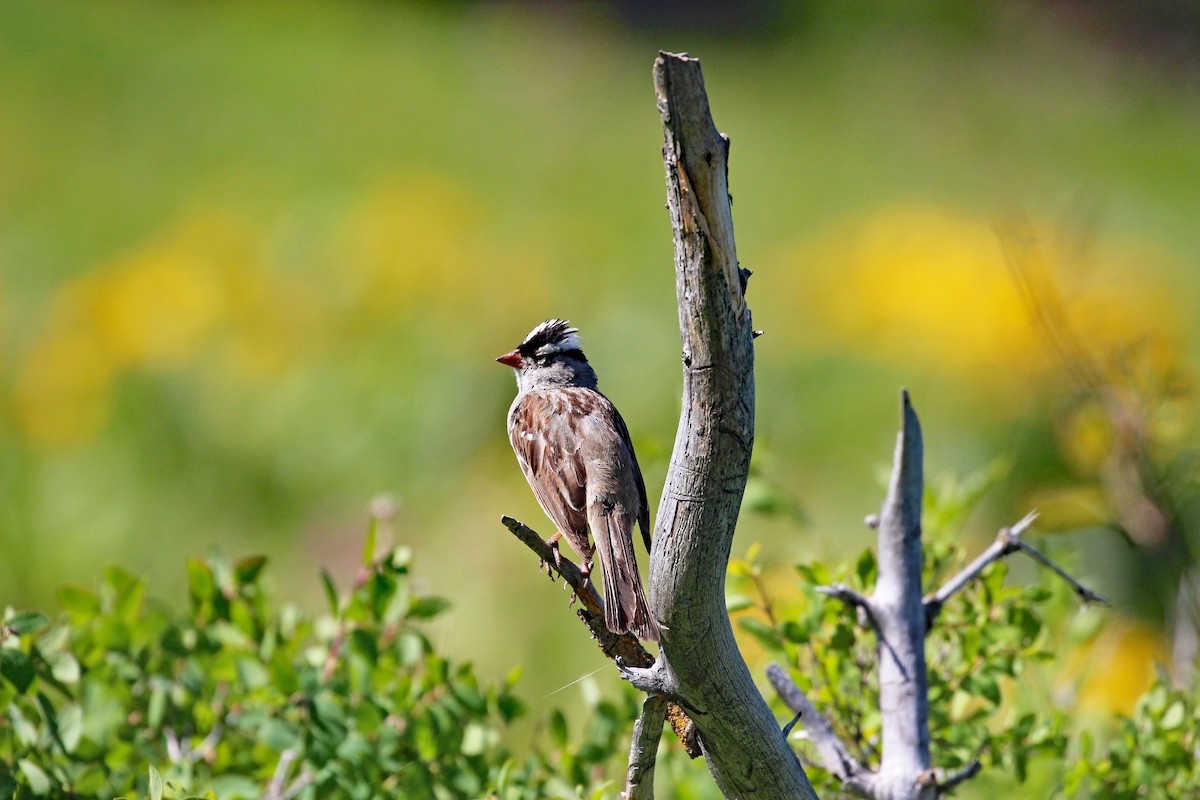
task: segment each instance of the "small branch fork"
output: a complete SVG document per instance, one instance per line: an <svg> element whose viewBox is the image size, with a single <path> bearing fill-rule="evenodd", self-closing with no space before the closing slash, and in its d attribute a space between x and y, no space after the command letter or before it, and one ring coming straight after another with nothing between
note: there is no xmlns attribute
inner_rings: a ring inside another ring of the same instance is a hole
<svg viewBox="0 0 1200 800"><path fill-rule="evenodd" d="M1054 572L1070 585L1084 606L1089 604L1110 605L1107 599L1083 585L1047 556L1020 538L1038 517L1038 512L1033 511L1011 527L1002 528L993 543L973 561L935 592L924 599L927 627L931 628L946 601L980 575L987 566L1013 553L1020 551L1024 552Z"/></svg>
<svg viewBox="0 0 1200 800"><path fill-rule="evenodd" d="M978 758L954 775L944 778L931 766L928 715L928 686L923 644L946 601L978 577L989 564L1021 550L1057 574L1071 585L1083 604L1109 604L1106 599L1080 583L1041 552L1020 538L1038 516L1033 512L1010 527L1002 528L993 544L937 591L921 599L921 500L923 492L923 445L919 423L906 391L902 395L902 423L889 490L880 515L868 517L868 524L879 529L879 576L874 592L868 597L841 583L817 590L855 610L861 624L872 627L878 642L880 695L883 728L880 766L875 770L858 762L824 717L779 665L771 664L766 675L785 704L799 715L825 769L838 778L850 793L872 800L932 800L945 794L982 771Z"/></svg>
<svg viewBox="0 0 1200 800"><path fill-rule="evenodd" d="M571 588L582 606L575 613L587 627L603 653L617 665L626 679L631 668L642 671L655 667L656 660L633 634L615 634L605 626L603 600L588 577L584 575L576 564L558 551L535 531L520 521L505 515L501 521L509 531L538 557L553 580L555 570ZM640 718L635 725L627 779L626 796L630 800L652 800L655 757L665 718L691 758L701 755L693 722L677 704L660 694L652 694L644 703Z"/></svg>

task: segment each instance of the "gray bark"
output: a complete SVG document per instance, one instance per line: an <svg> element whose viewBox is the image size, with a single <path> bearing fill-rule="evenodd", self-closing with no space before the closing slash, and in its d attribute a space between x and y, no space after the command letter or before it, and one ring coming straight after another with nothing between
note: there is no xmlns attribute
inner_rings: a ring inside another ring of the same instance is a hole
<svg viewBox="0 0 1200 800"><path fill-rule="evenodd" d="M922 547L923 443L920 425L907 393L902 391L902 419L888 492L880 515L867 518L878 530L878 580L869 598L840 583L817 590L855 609L859 620L876 634L880 693L881 733L880 763L877 770L856 761L829 723L780 666L771 664L766 673L781 698L793 711L798 712L823 765L851 793L872 800L932 800L978 774L983 767L977 759L946 779L931 767L928 684L925 654L925 639L946 601L980 575L989 564L1021 550L1069 582L1083 603L1108 603L1103 597L1079 583L1059 566L1019 537L1036 519L1036 512L998 533L995 543L937 591L922 599Z"/></svg>
<svg viewBox="0 0 1200 800"><path fill-rule="evenodd" d="M875 789L878 800L933 800L938 790L932 779L929 728L928 680L925 655L925 612L922 596L923 555L921 533L923 482L923 444L919 423L906 391L902 395L902 425L898 438L890 485L880 516L878 536L878 580L868 608L877 630L881 721L881 757Z"/></svg>
<svg viewBox="0 0 1200 800"><path fill-rule="evenodd" d="M668 476L657 515L650 567L650 606L663 631L659 657L652 674L631 675L634 684L678 698L697 726L697 737L713 777L726 797L795 799L816 796L796 756L755 684L738 650L725 605L724 580L754 442L754 333L744 296L745 276L738 265L727 181L728 139L717 131L711 118L699 62L684 55L661 53L654 66L654 83L662 116L668 204L674 234L676 279L683 363L682 412Z"/></svg>

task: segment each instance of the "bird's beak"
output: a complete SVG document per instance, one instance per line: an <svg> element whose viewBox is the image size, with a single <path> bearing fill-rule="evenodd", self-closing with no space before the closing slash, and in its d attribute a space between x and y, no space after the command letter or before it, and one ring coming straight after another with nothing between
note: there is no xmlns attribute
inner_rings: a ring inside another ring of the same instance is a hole
<svg viewBox="0 0 1200 800"><path fill-rule="evenodd" d="M515 368L519 366L522 359L520 353L516 350L514 350L495 359L499 363Z"/></svg>

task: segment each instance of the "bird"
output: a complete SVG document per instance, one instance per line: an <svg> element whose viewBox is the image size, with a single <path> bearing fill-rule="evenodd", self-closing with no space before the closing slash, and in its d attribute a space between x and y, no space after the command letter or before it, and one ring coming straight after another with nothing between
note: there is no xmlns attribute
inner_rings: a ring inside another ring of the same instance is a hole
<svg viewBox="0 0 1200 800"><path fill-rule="evenodd" d="M633 542L634 524L639 525L646 550L650 552L649 511L644 481L625 422L611 401L597 389L597 376L583 352L577 329L564 319L549 319L536 326L516 348L495 360L515 369L518 393L509 410L507 424L509 438L521 468L540 506L558 529L549 541L556 549L563 536L583 561L582 571L590 575L593 554L598 555L603 578L606 628L615 633L631 632L642 640L659 641L660 627L651 615L640 579ZM589 528L595 545L589 544Z"/></svg>

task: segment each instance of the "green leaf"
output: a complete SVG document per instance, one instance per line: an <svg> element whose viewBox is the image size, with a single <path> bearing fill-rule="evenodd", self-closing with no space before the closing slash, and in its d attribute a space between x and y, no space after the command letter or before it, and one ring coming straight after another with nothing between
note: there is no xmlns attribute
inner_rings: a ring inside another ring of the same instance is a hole
<svg viewBox="0 0 1200 800"><path fill-rule="evenodd" d="M411 618L420 619L426 619L435 617L451 607L451 603L443 597L430 597L415 599L410 606L407 617Z"/></svg>
<svg viewBox="0 0 1200 800"><path fill-rule="evenodd" d="M57 714L59 738L66 752L73 753L78 745L83 733L83 716L81 707L75 703L64 707Z"/></svg>
<svg viewBox="0 0 1200 800"><path fill-rule="evenodd" d="M568 740L568 728L566 718L560 710L555 709L550 713L549 726L551 739L557 748L565 748Z"/></svg>
<svg viewBox="0 0 1200 800"><path fill-rule="evenodd" d="M811 632L809 627L801 624L793 620L787 620L781 627L781 631L784 637L789 641L798 644L807 644L811 639Z"/></svg>
<svg viewBox="0 0 1200 800"><path fill-rule="evenodd" d="M18 767L28 783L32 794L40 796L49 794L51 787L51 780L44 770L32 761L23 759L18 762Z"/></svg>
<svg viewBox="0 0 1200 800"><path fill-rule="evenodd" d="M726 605L728 613L733 613L754 607L755 603L752 599L745 595L736 593L726 593Z"/></svg>
<svg viewBox="0 0 1200 800"><path fill-rule="evenodd" d="M17 635L24 635L35 632L49 624L49 618L44 614L34 611L23 611L16 614L7 621L6 626Z"/></svg>
<svg viewBox="0 0 1200 800"><path fill-rule="evenodd" d="M164 790L163 779L155 766L151 764L149 767L149 787L148 792L149 796L149 800L162 800Z"/></svg>
<svg viewBox="0 0 1200 800"><path fill-rule="evenodd" d="M119 567L111 566L105 570L101 588L102 592L102 607L112 611L114 615L126 623L133 622L141 611L146 589L145 582Z"/></svg>
<svg viewBox="0 0 1200 800"><path fill-rule="evenodd" d="M1181 700L1176 700L1167 709L1162 716L1160 724L1164 730L1172 730L1180 727L1185 720L1186 712L1184 704Z"/></svg>
<svg viewBox="0 0 1200 800"><path fill-rule="evenodd" d="M288 749L300 749L303 745L303 739L296 727L285 721L278 719L267 719L263 724L259 732L259 740L278 753Z"/></svg>
<svg viewBox="0 0 1200 800"><path fill-rule="evenodd" d="M379 659L379 650L377 642L374 636L366 630L356 628L350 632L350 642L352 649L362 655L368 662L373 663Z"/></svg>
<svg viewBox="0 0 1200 800"><path fill-rule="evenodd" d="M211 792L222 800L250 800L261 797L262 789L254 780L246 776L230 774L214 777L211 782Z"/></svg>
<svg viewBox="0 0 1200 800"><path fill-rule="evenodd" d="M461 751L465 756L476 756L484 753L487 745L487 732L486 728L478 723L471 723L467 727L463 735Z"/></svg>
<svg viewBox="0 0 1200 800"><path fill-rule="evenodd" d="M838 651L847 651L851 649L855 642L855 636L850 627L842 623L838 623L828 645L831 650Z"/></svg>
<svg viewBox="0 0 1200 800"><path fill-rule="evenodd" d="M78 661L71 652L58 652L47 658L53 678L63 684L72 684L78 682L81 676L81 669Z"/></svg>
<svg viewBox="0 0 1200 800"><path fill-rule="evenodd" d="M869 588L874 582L877 571L877 563L873 551L868 548L861 553L856 563L855 570L856 574L859 579L861 588Z"/></svg>
<svg viewBox="0 0 1200 800"><path fill-rule="evenodd" d="M236 562L234 566L234 571L237 582L241 585L245 585L254 583L268 562L267 556L258 555L244 558Z"/></svg>
<svg viewBox="0 0 1200 800"><path fill-rule="evenodd" d="M99 600L95 594L84 589L67 586L59 590L58 595L59 603L66 612L72 624L77 625L84 625L100 613L100 605Z"/></svg>
<svg viewBox="0 0 1200 800"><path fill-rule="evenodd" d="M815 586L821 586L831 584L830 571L822 562L813 562L810 564L799 563L794 566L797 571L809 584Z"/></svg>
<svg viewBox="0 0 1200 800"><path fill-rule="evenodd" d="M330 612L333 616L338 616L340 604L338 594L331 575L325 568L320 568L320 575L325 593Z"/></svg>
<svg viewBox="0 0 1200 800"><path fill-rule="evenodd" d="M738 620L739 627L751 635L769 649L777 650L782 648L782 641L776 629L762 620L752 617L745 617Z"/></svg>
<svg viewBox="0 0 1200 800"><path fill-rule="evenodd" d="M17 782L10 773L6 771L2 765L0 765L0 798L11 798L17 790L18 786Z"/></svg>
<svg viewBox="0 0 1200 800"><path fill-rule="evenodd" d="M375 560L375 552L377 545L377 539L379 523L377 518L372 516L368 526L367 535L365 540L361 558L361 562L363 566L369 566L373 564Z"/></svg>
<svg viewBox="0 0 1200 800"><path fill-rule="evenodd" d="M186 569L189 593L194 601L201 603L210 599L215 591L216 584L211 567L207 562L199 558L189 558L186 563Z"/></svg>
<svg viewBox="0 0 1200 800"><path fill-rule="evenodd" d="M29 688L35 677L35 670L32 660L23 651L6 647L0 649L0 674L7 680L22 694Z"/></svg>

